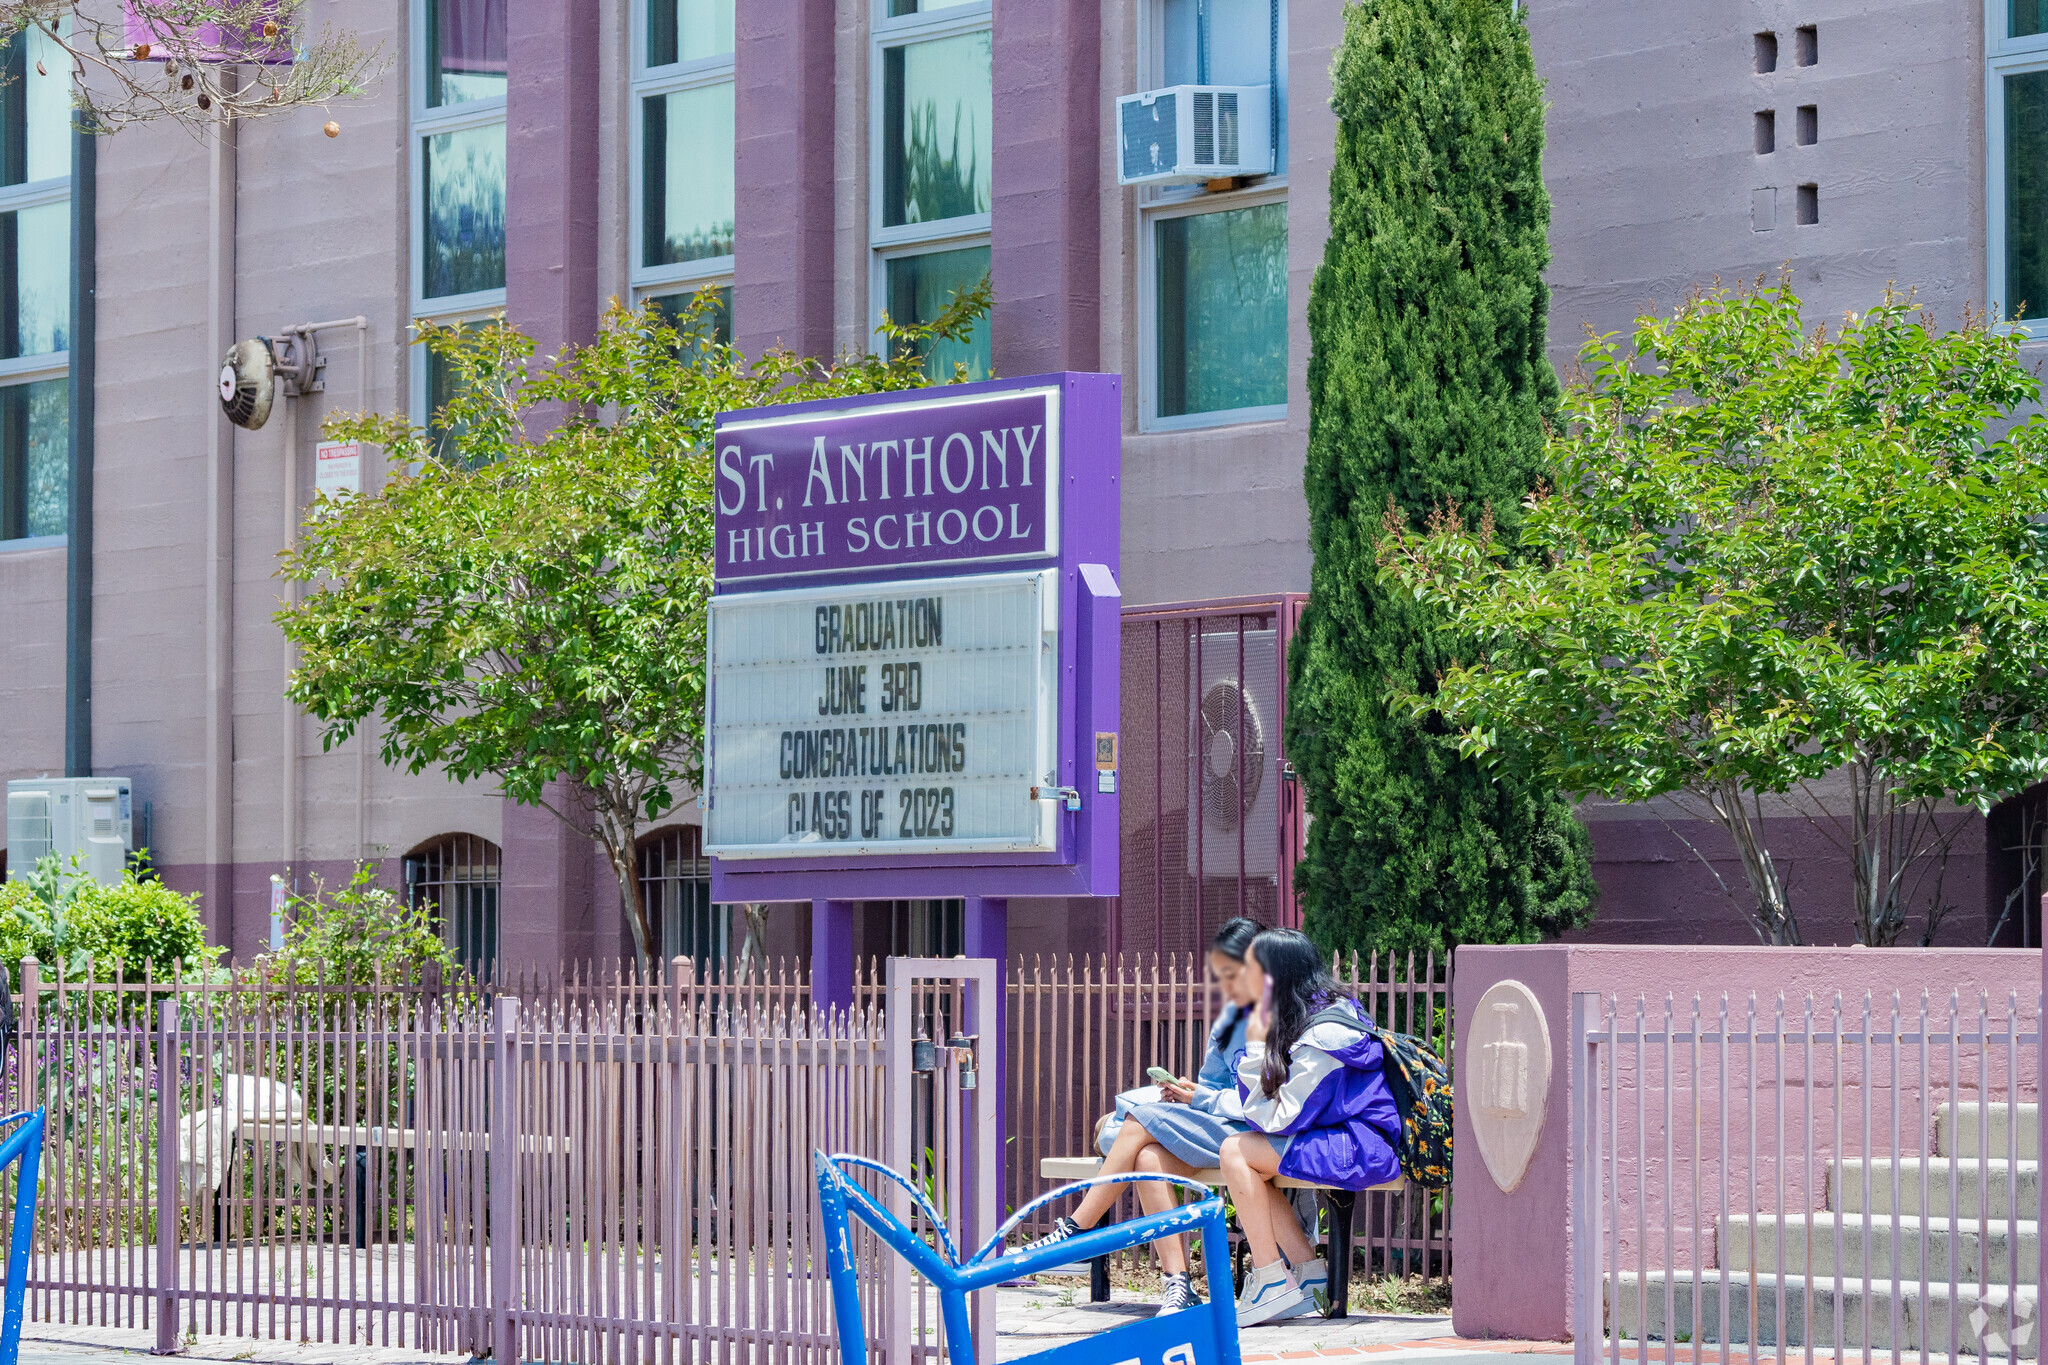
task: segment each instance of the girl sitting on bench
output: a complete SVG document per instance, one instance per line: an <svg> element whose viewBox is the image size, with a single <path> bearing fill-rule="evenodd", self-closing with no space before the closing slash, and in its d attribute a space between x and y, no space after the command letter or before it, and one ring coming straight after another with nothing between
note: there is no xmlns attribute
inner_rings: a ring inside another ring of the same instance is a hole
<svg viewBox="0 0 2048 1365"><path fill-rule="evenodd" d="M1119 1094L1115 1112L1102 1121L1097 1142L1105 1157L1098 1174L1106 1176L1135 1170L1186 1176L1217 1165L1223 1140L1248 1130L1241 1116L1236 1074L1257 989L1239 984L1247 947L1264 931L1253 919L1237 918L1228 921L1213 939L1207 965L1228 1000L1210 1033L1202 1066L1193 1082L1184 1078ZM1154 1244L1163 1274L1161 1315L1199 1304L1191 1284L1184 1240L1175 1236ZM1053 1231L1028 1245L1051 1245L1095 1226L1111 1209L1124 1186L1110 1185L1091 1188L1071 1215L1057 1218ZM1172 1187L1148 1183L1137 1185L1138 1201L1147 1213L1163 1212L1174 1204Z"/></svg>
<svg viewBox="0 0 2048 1365"><path fill-rule="evenodd" d="M1400 1175L1396 1144L1401 1131L1398 1110L1383 1073L1383 1048L1356 1022L1363 1017L1358 1002L1343 994L1316 946L1298 930L1263 931L1249 947L1238 980L1262 1000L1248 1027L1246 1051L1237 1070L1244 1117L1254 1131L1233 1135L1221 1145L1220 1162L1253 1263L1238 1298L1238 1324L1245 1326L1307 1311L1328 1294L1328 1271L1296 1220L1287 1196L1268 1182L1276 1175L1339 1189L1364 1190Z"/></svg>

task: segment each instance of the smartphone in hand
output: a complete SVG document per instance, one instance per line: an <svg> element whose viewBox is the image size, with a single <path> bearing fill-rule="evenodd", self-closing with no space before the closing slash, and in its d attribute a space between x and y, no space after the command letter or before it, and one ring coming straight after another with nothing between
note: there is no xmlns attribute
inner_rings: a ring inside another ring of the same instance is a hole
<svg viewBox="0 0 2048 1365"><path fill-rule="evenodd" d="M1149 1079L1156 1084L1163 1085L1168 1085L1176 1083L1177 1079L1170 1071L1155 1065L1148 1068L1146 1073Z"/></svg>

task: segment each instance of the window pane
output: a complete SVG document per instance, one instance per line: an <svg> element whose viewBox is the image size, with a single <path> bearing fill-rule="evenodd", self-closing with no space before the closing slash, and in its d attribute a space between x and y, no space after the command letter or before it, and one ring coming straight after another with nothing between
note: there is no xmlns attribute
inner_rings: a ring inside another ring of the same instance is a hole
<svg viewBox="0 0 2048 1365"><path fill-rule="evenodd" d="M647 0L647 66L656 67L682 62L694 62L734 52L734 0Z"/></svg>
<svg viewBox="0 0 2048 1365"><path fill-rule="evenodd" d="M1272 7L1267 0L1164 0L1162 34L1165 85L1183 84L1266 85L1273 80Z"/></svg>
<svg viewBox="0 0 2048 1365"><path fill-rule="evenodd" d="M2048 318L2048 70L2005 77L2006 287L2003 309L2007 317Z"/></svg>
<svg viewBox="0 0 2048 1365"><path fill-rule="evenodd" d="M1157 225L1157 330L1158 414L1167 417L1286 403L1287 341L1286 209L1283 202L1244 209L1161 220Z"/></svg>
<svg viewBox="0 0 2048 1365"><path fill-rule="evenodd" d="M2048 32L2048 0L2010 0L2010 37L2021 37Z"/></svg>
<svg viewBox="0 0 2048 1365"><path fill-rule="evenodd" d="M58 535L66 532L69 500L68 380L56 379L0 388L0 539Z"/></svg>
<svg viewBox="0 0 2048 1365"><path fill-rule="evenodd" d="M884 222L889 225L931 222L989 211L992 132L991 34L983 31L884 50Z"/></svg>
<svg viewBox="0 0 2048 1365"><path fill-rule="evenodd" d="M719 344L730 345L732 337L732 285L716 287L713 306L698 318L699 334L708 331L709 339ZM682 327L684 314L695 296L695 292L679 292L655 297L649 301L673 324Z"/></svg>
<svg viewBox="0 0 2048 1365"><path fill-rule="evenodd" d="M506 90L507 56L506 16L509 0L431 0L428 17L427 102L430 108L504 96Z"/></svg>
<svg viewBox="0 0 2048 1365"><path fill-rule="evenodd" d="M900 17L932 12L978 2L978 0L920 0L890 0L889 9L889 17Z"/></svg>
<svg viewBox="0 0 2048 1365"><path fill-rule="evenodd" d="M0 356L13 357L45 354L66 350L68 342L70 264L69 251L70 203L60 202L0 215Z"/></svg>
<svg viewBox="0 0 2048 1365"><path fill-rule="evenodd" d="M506 136L504 124L493 125L429 136L425 140L424 191L423 296L431 299L505 287L505 224Z"/></svg>
<svg viewBox="0 0 2048 1365"><path fill-rule="evenodd" d="M732 255L735 211L734 166L734 85L726 82L643 99L643 266L654 266Z"/></svg>
<svg viewBox="0 0 2048 1365"><path fill-rule="evenodd" d="M459 424L442 429L436 416L461 389L461 380L454 367L445 357L421 347L427 366L427 404L428 424L432 431L435 458L443 463L465 465L471 462L461 449L465 427ZM463 323L464 332L474 332L488 325L484 319Z"/></svg>
<svg viewBox="0 0 2048 1365"><path fill-rule="evenodd" d="M887 315L899 324L927 323L937 316L955 296L978 285L990 270L990 249L985 246L890 259L886 263ZM988 318L979 319L968 342L937 341L928 351L926 370L935 380L951 380L956 362L966 362L971 379L987 378L990 370Z"/></svg>
<svg viewBox="0 0 2048 1365"><path fill-rule="evenodd" d="M0 133L0 184L16 185L70 174L68 75L71 61L41 30L31 30L6 41L0 48Z"/></svg>

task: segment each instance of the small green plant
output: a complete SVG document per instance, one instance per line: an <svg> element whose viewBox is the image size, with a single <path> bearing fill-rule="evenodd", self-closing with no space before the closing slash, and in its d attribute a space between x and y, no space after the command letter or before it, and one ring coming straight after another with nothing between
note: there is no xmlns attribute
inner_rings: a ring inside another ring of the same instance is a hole
<svg viewBox="0 0 2048 1365"><path fill-rule="evenodd" d="M409 904L376 881L376 865L359 863L344 887L330 892L319 876L312 877L312 892L288 899L283 946L257 960L260 973L268 979L307 984L319 981L334 983L413 979L429 968L452 974L457 963L431 910Z"/></svg>

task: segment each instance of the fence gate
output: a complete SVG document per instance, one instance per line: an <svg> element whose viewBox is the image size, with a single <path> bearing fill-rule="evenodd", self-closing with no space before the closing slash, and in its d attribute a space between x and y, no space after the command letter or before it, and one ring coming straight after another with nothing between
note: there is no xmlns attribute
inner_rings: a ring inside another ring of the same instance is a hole
<svg viewBox="0 0 2048 1365"><path fill-rule="evenodd" d="M912 1176L947 1224L947 1232L964 1258L995 1233L999 1224L1000 1186L1000 964L991 959L895 958L887 960L885 1007L889 1084L886 1114L886 1165ZM887 1300L885 1347L891 1365L943 1359L945 1344L936 1295L892 1256L886 1263ZM983 1291L971 1304L973 1330L985 1353L994 1349L994 1294ZM891 1211L911 1227L929 1235L902 1192L890 1187Z"/></svg>

